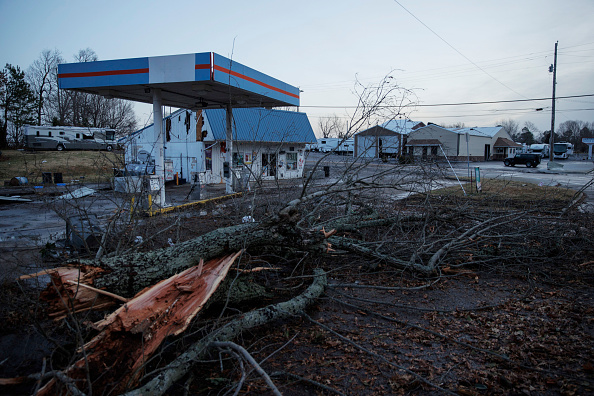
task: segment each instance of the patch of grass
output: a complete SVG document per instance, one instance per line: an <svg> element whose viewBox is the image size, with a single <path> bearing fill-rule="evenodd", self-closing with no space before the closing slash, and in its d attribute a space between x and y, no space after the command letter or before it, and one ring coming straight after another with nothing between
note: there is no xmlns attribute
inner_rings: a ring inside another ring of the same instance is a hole
<svg viewBox="0 0 594 396"><path fill-rule="evenodd" d="M568 205L574 197L576 192L568 188L553 186L540 186L536 184L530 183L497 179L482 179L482 192L478 193L474 184L471 192L469 183L463 184L467 194L466 197L459 185L431 191L431 196L444 204L460 205L466 202L481 206L487 206L499 208L521 208L525 209L529 207L554 210L558 210ZM425 200L424 195L419 195L411 198Z"/></svg>
<svg viewBox="0 0 594 396"><path fill-rule="evenodd" d="M521 198L529 200L536 200L541 199L545 196L554 199L571 199L576 191L564 187L548 186L540 186L536 184L516 181L509 181L498 179L482 179L482 193L476 192L476 188L473 184L473 192L469 193L469 184L465 188L470 199L495 197L494 196L513 198ZM456 186L433 191L442 195L457 195L462 196L464 195L460 187Z"/></svg>
<svg viewBox="0 0 594 396"><path fill-rule="evenodd" d="M124 154L117 152L89 151L43 151L29 152L17 150L3 150L0 159L0 181L9 180L14 177L27 177L30 184L41 184L43 172L62 173L64 183L82 179L88 182L107 182L113 175L113 168L122 168L124 163Z"/></svg>

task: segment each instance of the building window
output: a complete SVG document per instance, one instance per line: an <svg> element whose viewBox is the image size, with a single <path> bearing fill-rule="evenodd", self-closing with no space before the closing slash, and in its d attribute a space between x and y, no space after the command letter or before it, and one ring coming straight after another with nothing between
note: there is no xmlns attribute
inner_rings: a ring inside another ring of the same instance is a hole
<svg viewBox="0 0 594 396"><path fill-rule="evenodd" d="M205 169L208 171L212 171L212 149L207 149L209 150L205 150Z"/></svg>
<svg viewBox="0 0 594 396"><path fill-rule="evenodd" d="M287 166L287 170L297 170L297 153L287 153L286 156Z"/></svg>
<svg viewBox="0 0 594 396"><path fill-rule="evenodd" d="M40 136L40 131L36 131L36 136Z"/></svg>
<svg viewBox="0 0 594 396"><path fill-rule="evenodd" d="M52 131L48 132L48 136L51 137L52 136L52 132L50 132Z"/></svg>
<svg viewBox="0 0 594 396"><path fill-rule="evenodd" d="M234 167L241 166L244 164L243 159L243 152L237 152L233 153L233 165Z"/></svg>

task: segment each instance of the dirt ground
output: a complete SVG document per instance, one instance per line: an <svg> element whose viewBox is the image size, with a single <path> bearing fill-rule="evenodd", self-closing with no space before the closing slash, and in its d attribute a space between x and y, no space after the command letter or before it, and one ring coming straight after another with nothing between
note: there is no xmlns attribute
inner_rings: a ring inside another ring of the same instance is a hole
<svg viewBox="0 0 594 396"><path fill-rule="evenodd" d="M438 277L421 277L409 272L396 271L382 264L370 269L369 262L356 260L343 252L306 258L299 252L282 255L275 251L251 249L242 257L243 265L272 266L282 269L258 273L250 280L266 287L268 297L226 307L229 315L291 298L310 285L312 268L321 267L328 273L329 285L324 296L305 315L244 333L236 342L249 350L284 395L323 394L376 395L391 394L440 395L447 391L463 395L594 395L594 251L587 249L564 258L558 251L552 260L505 262L470 266L461 271L445 271ZM40 289L32 282L18 285L6 282L0 295L0 378L11 377L64 367L73 359L73 350L80 336L87 338L95 334L85 323L103 318L103 313L84 313L74 322L53 323L46 318L43 305L36 303ZM178 219L179 226L155 238L142 249L149 250L191 238L219 227L237 223L252 203L244 201L228 201L223 206L212 203L201 208L156 217L145 224L146 236ZM211 360L197 364L189 378L173 386L168 393L172 395L181 393L213 395L231 391L241 376L240 368L228 354L212 354ZM167 341L158 359L149 363L146 371L151 371L199 338L221 311L219 306L213 305L202 314L185 336ZM257 374L250 373L240 393L253 395L270 394L270 390ZM16 387L0 387L1 394L33 394L36 383ZM275 209L275 203L259 203L254 216L258 218ZM423 378L442 389L422 383ZM82 328L74 328L71 323L79 323Z"/></svg>

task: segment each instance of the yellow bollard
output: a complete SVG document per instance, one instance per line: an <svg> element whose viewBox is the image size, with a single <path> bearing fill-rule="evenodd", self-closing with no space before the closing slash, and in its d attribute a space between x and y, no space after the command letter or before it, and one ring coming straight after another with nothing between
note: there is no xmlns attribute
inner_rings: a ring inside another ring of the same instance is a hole
<svg viewBox="0 0 594 396"><path fill-rule="evenodd" d="M152 195L150 194L148 194L148 206L149 216L153 217L151 216L153 215L152 208Z"/></svg>

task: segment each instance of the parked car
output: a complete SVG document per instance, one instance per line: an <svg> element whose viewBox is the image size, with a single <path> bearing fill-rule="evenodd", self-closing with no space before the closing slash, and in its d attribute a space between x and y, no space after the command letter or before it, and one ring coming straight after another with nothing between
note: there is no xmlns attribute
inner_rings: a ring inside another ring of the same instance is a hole
<svg viewBox="0 0 594 396"><path fill-rule="evenodd" d="M507 158L503 161L505 166L514 166L517 164L524 164L528 167L536 167L540 164L541 160L540 154L528 153L519 153L512 157Z"/></svg>

